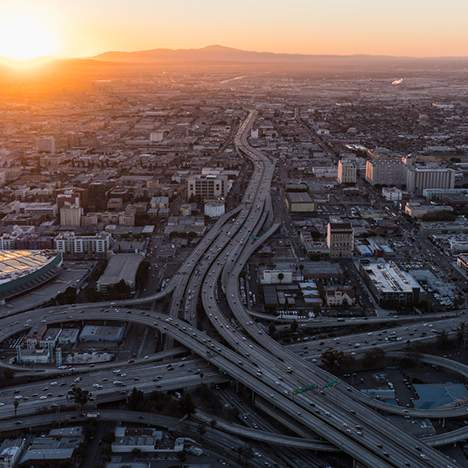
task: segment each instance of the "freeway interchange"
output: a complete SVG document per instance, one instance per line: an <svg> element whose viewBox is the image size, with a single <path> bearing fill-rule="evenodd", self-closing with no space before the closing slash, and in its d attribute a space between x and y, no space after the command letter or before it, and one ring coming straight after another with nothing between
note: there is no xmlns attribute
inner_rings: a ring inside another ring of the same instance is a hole
<svg viewBox="0 0 468 468"><path fill-rule="evenodd" d="M0 392L0 402L22 396L17 414L31 414L45 407L58 408L66 402L65 388L76 381L90 386L98 403L118 399L131 388L168 390L206 383L223 382L227 377L243 384L257 396L272 405L279 415L286 416L305 429L320 436L322 444L329 448L336 447L366 466L453 467L457 465L425 442L413 437L392 425L373 409L382 409L377 401L364 398L360 392L339 381L334 387L324 388L333 377L315 363L323 349L332 344L354 352L378 345L386 338L376 332L345 338L323 344L310 342L285 348L270 337L263 326L254 322L242 302L239 289L239 276L250 256L279 226L274 220L270 191L275 164L260 151L250 146L246 138L256 118L256 111L251 111L234 138L238 153L252 162L253 172L240 206L221 218L198 245L163 291L149 297L113 302L41 309L3 318L0 336L2 340L19 332L38 319L47 324L79 320L130 321L158 329L166 338L166 343L178 342L199 358L177 359L173 364L149 363L122 363L119 369L94 370L89 374L65 376L48 383L34 383ZM134 307L172 295L168 316ZM217 334L216 338L197 328L197 309L200 301L208 320ZM401 331L411 342L421 328L417 325L406 325ZM312 384L324 390L294 395L294 389ZM4 404L0 408L0 418L12 418L12 405ZM462 318L452 318L440 325L452 327ZM401 348L402 339L385 343L396 349ZM432 337L427 335L420 336L425 340ZM459 408L463 415L467 408ZM125 374L125 382L119 380Z"/></svg>

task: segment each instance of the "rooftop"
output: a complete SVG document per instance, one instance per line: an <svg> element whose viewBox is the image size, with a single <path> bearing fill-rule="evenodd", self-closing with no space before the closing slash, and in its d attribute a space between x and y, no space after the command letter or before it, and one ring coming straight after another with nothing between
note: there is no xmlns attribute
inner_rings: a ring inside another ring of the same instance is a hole
<svg viewBox="0 0 468 468"><path fill-rule="evenodd" d="M57 251L41 250L5 250L0 252L0 284L5 283L21 276L27 275L41 268L58 256Z"/></svg>

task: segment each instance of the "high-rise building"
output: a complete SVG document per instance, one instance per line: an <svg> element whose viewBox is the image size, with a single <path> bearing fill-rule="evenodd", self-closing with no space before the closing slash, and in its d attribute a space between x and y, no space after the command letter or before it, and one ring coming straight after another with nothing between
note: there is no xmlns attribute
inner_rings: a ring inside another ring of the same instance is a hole
<svg viewBox="0 0 468 468"><path fill-rule="evenodd" d="M107 195L108 187L105 183L99 182L93 182L88 186L88 190L87 205L88 211L105 211L107 208Z"/></svg>
<svg viewBox="0 0 468 468"><path fill-rule="evenodd" d="M327 226L327 245L329 249L330 256L334 258L347 257L352 256L354 248L354 232L350 223L335 219L331 219Z"/></svg>
<svg viewBox="0 0 468 468"><path fill-rule="evenodd" d="M196 198L200 200L209 200L223 198L228 194L228 180L226 176L212 175L196 175L188 178L187 183L187 194L188 198Z"/></svg>
<svg viewBox="0 0 468 468"><path fill-rule="evenodd" d="M431 167L416 167L408 167L407 174L407 191L413 194L422 195L425 189L453 189L455 185L455 171L449 168Z"/></svg>
<svg viewBox="0 0 468 468"><path fill-rule="evenodd" d="M401 162L400 158L374 158L376 159L371 159L366 162L366 181L373 185L387 185L402 186L405 184L406 168Z"/></svg>
<svg viewBox="0 0 468 468"><path fill-rule="evenodd" d="M341 159L338 163L338 170L337 179L340 184L355 184L357 180L357 168L356 161L352 159Z"/></svg>
<svg viewBox="0 0 468 468"><path fill-rule="evenodd" d="M55 138L52 136L47 136L43 137L39 137L37 140L37 151L43 153L47 153L54 154L56 151Z"/></svg>
<svg viewBox="0 0 468 468"><path fill-rule="evenodd" d="M75 204L66 203L60 210L60 225L65 226L81 226L81 218L83 214L83 209L79 205Z"/></svg>

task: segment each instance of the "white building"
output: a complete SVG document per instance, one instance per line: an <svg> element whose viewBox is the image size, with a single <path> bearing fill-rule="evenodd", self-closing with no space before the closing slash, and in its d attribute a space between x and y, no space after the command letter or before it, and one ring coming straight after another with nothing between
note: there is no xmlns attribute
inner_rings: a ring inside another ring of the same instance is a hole
<svg viewBox="0 0 468 468"><path fill-rule="evenodd" d="M106 255L110 249L112 238L110 233L104 232L94 235L85 236L77 235L73 232L65 232L59 234L55 239L55 244L57 251L66 254L76 255L91 254Z"/></svg>
<svg viewBox="0 0 468 468"><path fill-rule="evenodd" d="M225 205L223 201L211 200L212 201L207 201L204 206L204 215L210 218L216 218L220 217L225 214Z"/></svg>
<svg viewBox="0 0 468 468"><path fill-rule="evenodd" d="M357 180L357 168L356 161L352 159L341 159L338 163L338 170L337 179L340 184L355 184Z"/></svg>
<svg viewBox="0 0 468 468"><path fill-rule="evenodd" d="M455 185L455 177L456 173L453 169L447 168L438 168L416 167L408 167L407 174L407 191L414 194L421 195L425 189L453 189Z"/></svg>
<svg viewBox="0 0 468 468"><path fill-rule="evenodd" d="M261 284L291 284L293 280L293 272L284 270L264 270L263 275L261 279Z"/></svg>
<svg viewBox="0 0 468 468"><path fill-rule="evenodd" d="M16 238L8 233L4 233L0 238L0 250L14 250L15 248L16 242Z"/></svg>
<svg viewBox="0 0 468 468"><path fill-rule="evenodd" d="M396 187L383 187L382 190L382 196L388 201L394 202L398 202L402 200L403 195L403 191L400 189Z"/></svg>
<svg viewBox="0 0 468 468"><path fill-rule="evenodd" d="M81 226L81 219L83 215L83 209L77 205L72 205L67 203L64 207L60 208L60 225L65 226Z"/></svg>

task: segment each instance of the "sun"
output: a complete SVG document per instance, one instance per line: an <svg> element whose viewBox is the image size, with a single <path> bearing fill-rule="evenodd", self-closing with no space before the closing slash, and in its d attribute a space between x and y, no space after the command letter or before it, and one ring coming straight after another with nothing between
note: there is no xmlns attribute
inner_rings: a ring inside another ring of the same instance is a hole
<svg viewBox="0 0 468 468"><path fill-rule="evenodd" d="M15 60L27 60L41 57L54 55L56 53L58 44L57 39L52 28L48 26L44 20L36 16L20 15L12 15L8 17L0 18L0 57Z"/></svg>

